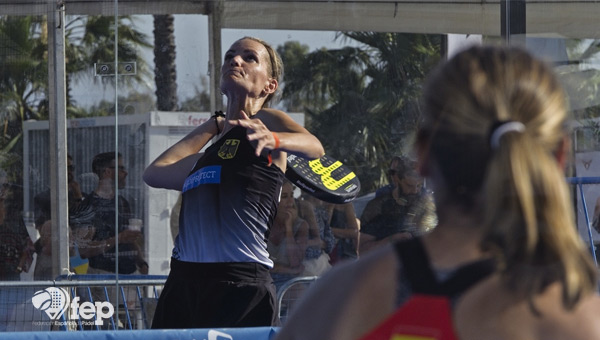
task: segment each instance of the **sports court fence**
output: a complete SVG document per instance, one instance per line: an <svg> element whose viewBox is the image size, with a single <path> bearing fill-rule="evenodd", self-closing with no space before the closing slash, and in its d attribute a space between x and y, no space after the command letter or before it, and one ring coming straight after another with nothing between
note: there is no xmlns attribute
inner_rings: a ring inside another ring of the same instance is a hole
<svg viewBox="0 0 600 340"><path fill-rule="evenodd" d="M149 329L160 290L166 280L166 276L138 275L120 275L117 279L116 275L72 275L60 277L51 281L30 281L0 282L0 331L32 331L77 330L139 329Z"/></svg>
<svg viewBox="0 0 600 340"><path fill-rule="evenodd" d="M120 275L117 280L117 275L72 275L61 276L51 281L28 281L0 282L0 332L31 331L71 331L94 330L114 330L123 329L136 330L149 329L160 293L167 276L157 275ZM278 292L277 297L278 309L283 322L307 287L315 281L318 277L298 277L284 284Z"/></svg>
<svg viewBox="0 0 600 340"><path fill-rule="evenodd" d="M593 236L592 227L592 219L590 219L586 197L583 185L600 184L600 177L567 177L567 183L574 185L581 201L581 205L583 209L585 223L587 236L588 239L586 241L588 242L591 254L597 267L598 261L597 256L596 247Z"/></svg>
<svg viewBox="0 0 600 340"><path fill-rule="evenodd" d="M318 279L317 275L307 277L298 277L290 280L283 284L277 292L277 303L279 315L282 324L287 318L295 307L299 299L308 287Z"/></svg>

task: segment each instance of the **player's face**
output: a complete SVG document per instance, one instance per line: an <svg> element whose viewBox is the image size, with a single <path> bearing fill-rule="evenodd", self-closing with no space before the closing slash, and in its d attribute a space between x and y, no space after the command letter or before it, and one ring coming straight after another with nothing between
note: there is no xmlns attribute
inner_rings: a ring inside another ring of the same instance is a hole
<svg viewBox="0 0 600 340"><path fill-rule="evenodd" d="M266 96L272 90L270 86L273 81L270 70L271 64L268 52L262 44L256 41L249 39L243 39L235 42L225 54L224 61L221 70L221 91L228 96L240 93L255 98Z"/></svg>

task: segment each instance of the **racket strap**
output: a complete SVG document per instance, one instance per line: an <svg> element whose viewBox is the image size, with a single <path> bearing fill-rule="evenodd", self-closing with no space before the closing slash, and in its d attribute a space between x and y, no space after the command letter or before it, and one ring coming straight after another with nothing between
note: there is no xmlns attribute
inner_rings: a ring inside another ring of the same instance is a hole
<svg viewBox="0 0 600 340"><path fill-rule="evenodd" d="M225 114L221 111L215 111L215 112L210 118L214 119L218 133L217 131L217 135L219 135L221 132L219 125L218 118L219 117L225 118Z"/></svg>

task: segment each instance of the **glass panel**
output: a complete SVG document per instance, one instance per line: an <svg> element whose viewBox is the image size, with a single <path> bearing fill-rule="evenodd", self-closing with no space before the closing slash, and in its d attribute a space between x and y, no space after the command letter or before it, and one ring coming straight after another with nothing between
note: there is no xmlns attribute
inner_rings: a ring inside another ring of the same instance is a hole
<svg viewBox="0 0 600 340"><path fill-rule="evenodd" d="M586 1L566 5L559 2L528 3L526 15L516 12L507 18L497 2L466 1L398 2L295 1L275 2L231 1L83 1L67 4L64 21L54 25L65 34L65 55L55 54L48 11L53 6L41 1L0 1L0 96L2 131L0 143L0 251L0 331L21 330L120 328L148 328L152 317L141 305L156 302L151 289L143 289L142 300L111 301L120 318L98 324L67 323L63 325L49 323L51 315L39 308L44 299L31 300L43 288L26 285L36 281L53 279L66 272L59 265L57 251L69 250L69 271L81 275L75 279L102 279L112 294L119 286L113 277L92 276L102 273L132 274L134 278L163 280L168 273L179 227L180 191L151 188L141 179L147 164L198 126L207 123L215 110L226 109L228 103L219 86L220 67L230 46L243 36L261 37L281 54L285 71L279 83L279 101L272 106L285 112L319 138L328 156L341 161L359 177L362 190L350 205L322 203L296 187L294 195L297 213L308 222L308 231L302 241L305 260L299 265L270 254L276 263L272 274L279 280L321 273L344 258L355 258L388 239L420 234L436 226L427 184L411 172L402 178L400 162L413 157L412 143L421 108L418 101L423 80L437 62L471 43L501 43L504 35L554 64L566 89L574 117L572 176L589 178L583 188L588 218L577 186L573 191L578 202L578 225L581 235L596 242L600 236L595 229L600 195L598 172L598 36L596 19L589 16L598 6ZM66 88L57 87L57 73L49 72L50 55L58 55L57 64L65 67ZM400 214L397 206L411 205L411 214L422 217L416 221ZM66 147L56 128L66 116ZM79 290L67 292L71 299L79 295L81 304L92 300ZM273 216L272 237L282 230L282 221ZM391 205L366 206L378 195ZM52 113L64 96L66 109ZM260 232L252 244L264 248ZM229 250L227 242L215 243L216 248ZM291 310L295 295L285 305ZM112 158L117 151L122 157L115 162ZM57 235L57 231L67 232L70 237ZM179 251L198 251L193 246ZM383 214L371 212L382 206Z"/></svg>
<svg viewBox="0 0 600 340"><path fill-rule="evenodd" d="M543 55L556 65L556 70L568 95L570 108L573 115L573 124L574 130L572 144L574 155L571 163L569 176L577 178L585 183L573 187L574 198L577 203L577 223L579 232L582 237L589 245L598 243L600 239L598 232L598 217L600 213L600 179L598 175L598 160L600 159L598 107L598 68L600 67L596 39L537 38L527 38L527 42L539 55ZM554 32L545 33L551 36Z"/></svg>
<svg viewBox="0 0 600 340"><path fill-rule="evenodd" d="M42 242L39 235L49 232L49 228L35 221L32 187L41 188L44 183L43 179L50 171L49 163L44 159L40 159L37 167L30 167L30 145L38 143L49 145L48 134L40 135L35 138L29 134L26 125L34 121L48 120L49 111L47 94L49 90L48 69L48 32L46 28L47 18L45 8L34 6L43 2L31 1L32 10L25 13L10 14L14 11L2 11L0 18L0 113L2 130L0 140L0 283L7 285L0 287L0 331L35 329L31 320L38 317L30 301L35 289L26 287L22 287L18 281L32 281L35 275L38 253L47 253L51 244Z"/></svg>

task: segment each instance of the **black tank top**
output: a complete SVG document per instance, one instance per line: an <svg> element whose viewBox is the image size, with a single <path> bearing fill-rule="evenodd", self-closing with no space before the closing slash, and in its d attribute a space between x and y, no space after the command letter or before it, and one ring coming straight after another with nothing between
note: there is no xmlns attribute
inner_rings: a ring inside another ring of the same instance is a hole
<svg viewBox="0 0 600 340"><path fill-rule="evenodd" d="M245 127L234 127L223 136L214 144L207 148L204 154L196 163L185 182L182 192L183 196L180 217L180 228L173 253L173 257L181 261L194 262L257 262L272 267L266 248L266 236L275 216L284 175L276 165L268 166L267 157L256 157L254 146L248 141Z"/></svg>

